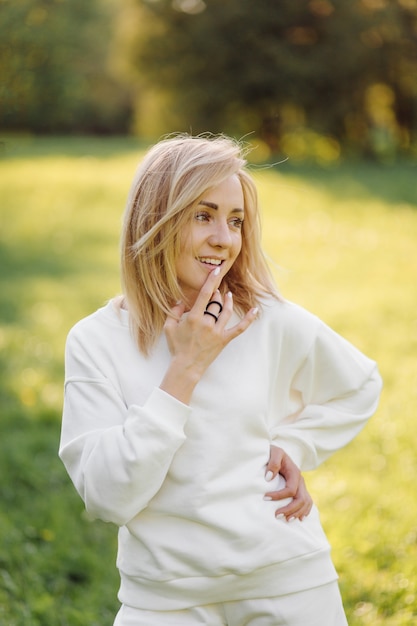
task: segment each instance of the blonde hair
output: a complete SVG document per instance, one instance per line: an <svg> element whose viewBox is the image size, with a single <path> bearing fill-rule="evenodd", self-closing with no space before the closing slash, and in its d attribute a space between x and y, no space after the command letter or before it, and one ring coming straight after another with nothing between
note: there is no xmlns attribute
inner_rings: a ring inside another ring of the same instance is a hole
<svg viewBox="0 0 417 626"><path fill-rule="evenodd" d="M257 194L254 182L245 169L246 163L241 145L236 141L224 136L199 136L179 135L159 142L148 151L135 174L128 197L124 218L121 245L121 274L124 296L130 315L132 329L142 353L147 354L162 331L165 320L172 307L182 296L176 273L176 262L179 252L181 231L190 222L190 212L186 210L205 192L235 174L240 178L244 197L245 219L242 230L242 246L240 254L227 274L227 287L233 294L235 307L241 314L259 303L260 298L268 294L279 297L262 251Z"/></svg>

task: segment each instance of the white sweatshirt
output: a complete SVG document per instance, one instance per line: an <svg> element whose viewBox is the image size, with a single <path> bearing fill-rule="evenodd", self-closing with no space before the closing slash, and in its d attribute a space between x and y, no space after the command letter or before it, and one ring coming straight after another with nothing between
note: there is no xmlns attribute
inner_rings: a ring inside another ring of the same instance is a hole
<svg viewBox="0 0 417 626"><path fill-rule="evenodd" d="M265 493L274 487L264 479L271 443L283 448L303 471L312 469L357 435L376 408L381 387L376 365L312 314L292 303L268 301L250 328L227 345L196 386L190 405L185 405L158 388L171 359L165 337L161 336L149 358L140 353L129 329L128 315L112 302L80 322L71 331L67 340L65 398L60 455L91 516L120 525L117 563L121 576L120 601L131 606L144 609L175 610L195 605L285 594L321 585L338 578L330 558L330 550L315 507L307 519L288 522L274 516L279 502L262 500Z"/></svg>

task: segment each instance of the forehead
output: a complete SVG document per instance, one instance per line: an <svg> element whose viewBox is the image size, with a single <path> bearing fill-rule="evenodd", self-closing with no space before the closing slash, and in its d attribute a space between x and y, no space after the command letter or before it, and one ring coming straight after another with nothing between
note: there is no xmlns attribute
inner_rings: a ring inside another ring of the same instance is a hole
<svg viewBox="0 0 417 626"><path fill-rule="evenodd" d="M229 208L244 210L244 196L242 186L238 175L234 174L218 184L211 187L202 194L198 200L198 204L204 204L214 209Z"/></svg>

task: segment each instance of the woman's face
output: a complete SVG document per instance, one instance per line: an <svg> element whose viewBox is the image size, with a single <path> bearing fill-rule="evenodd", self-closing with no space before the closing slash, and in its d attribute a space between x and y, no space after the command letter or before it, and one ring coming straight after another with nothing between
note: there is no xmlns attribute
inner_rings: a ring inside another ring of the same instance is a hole
<svg viewBox="0 0 417 626"><path fill-rule="evenodd" d="M219 266L221 278L225 276L239 255L242 244L242 228L244 216L244 198L241 184L238 175L232 175L220 184L210 189L199 198L191 208L192 214L191 220L181 235L181 247L179 256L176 263L177 277L189 306L192 306L209 273Z"/></svg>

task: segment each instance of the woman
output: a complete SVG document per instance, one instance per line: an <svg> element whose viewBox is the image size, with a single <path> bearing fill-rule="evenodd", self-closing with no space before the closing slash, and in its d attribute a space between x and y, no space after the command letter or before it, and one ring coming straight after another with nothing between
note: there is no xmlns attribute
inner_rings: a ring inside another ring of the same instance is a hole
<svg viewBox="0 0 417 626"><path fill-rule="evenodd" d="M278 296L261 250L256 189L238 144L227 138L181 136L161 141L148 152L135 175L126 208L122 241L122 278L124 294L73 327L67 341L65 398L60 455L91 516L119 525L118 563L121 579L119 595L122 605L115 622L116 626L191 625L345 626L346 622L328 543L299 471L311 470L357 435L376 408L381 385L376 365L313 315Z"/></svg>

